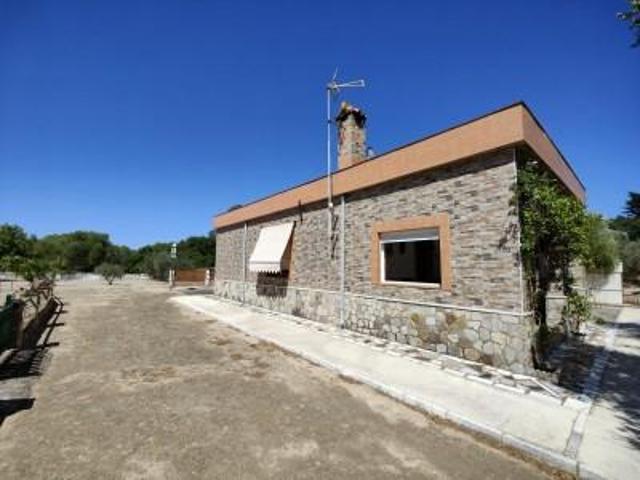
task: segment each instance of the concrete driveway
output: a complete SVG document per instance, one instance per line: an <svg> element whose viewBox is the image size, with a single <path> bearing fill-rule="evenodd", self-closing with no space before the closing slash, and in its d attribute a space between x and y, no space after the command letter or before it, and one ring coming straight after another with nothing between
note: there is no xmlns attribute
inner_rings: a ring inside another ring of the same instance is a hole
<svg viewBox="0 0 640 480"><path fill-rule="evenodd" d="M239 333L207 317L170 303L166 285L132 280L110 286L94 281L64 283L57 289L66 306L49 338L49 347L38 353L38 368L5 370L0 375L0 400L13 402L11 395L31 395L33 406L7 416L0 427L0 470L3 479L63 479L342 478L532 479L549 477L535 466L431 419L362 385L355 384L268 345Z"/></svg>

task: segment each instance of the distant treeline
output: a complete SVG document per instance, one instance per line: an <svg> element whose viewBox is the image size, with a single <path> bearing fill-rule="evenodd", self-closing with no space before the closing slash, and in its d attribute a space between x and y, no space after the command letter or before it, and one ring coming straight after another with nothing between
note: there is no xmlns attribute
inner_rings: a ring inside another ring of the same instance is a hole
<svg viewBox="0 0 640 480"><path fill-rule="evenodd" d="M112 243L108 234L90 231L77 231L68 233L47 235L40 238L28 234L19 225L3 224L0 228L0 264L11 264L10 260L27 259L46 265L46 269L51 269L61 272L93 272L102 263L119 265L128 273L145 273L157 279L166 279L172 260L170 256L171 243L159 242L134 249ZM173 262L177 267L190 268L213 267L215 263L215 235L213 231L205 236L193 236L177 242L177 259Z"/></svg>

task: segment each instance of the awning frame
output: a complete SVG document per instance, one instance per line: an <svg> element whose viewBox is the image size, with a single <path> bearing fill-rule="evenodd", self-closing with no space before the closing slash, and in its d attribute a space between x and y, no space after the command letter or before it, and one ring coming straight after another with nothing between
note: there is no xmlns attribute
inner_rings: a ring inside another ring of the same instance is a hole
<svg viewBox="0 0 640 480"><path fill-rule="evenodd" d="M289 269L291 258L291 252L292 236L295 222L290 222L262 228L255 246L249 260L249 271L260 273L280 273Z"/></svg>

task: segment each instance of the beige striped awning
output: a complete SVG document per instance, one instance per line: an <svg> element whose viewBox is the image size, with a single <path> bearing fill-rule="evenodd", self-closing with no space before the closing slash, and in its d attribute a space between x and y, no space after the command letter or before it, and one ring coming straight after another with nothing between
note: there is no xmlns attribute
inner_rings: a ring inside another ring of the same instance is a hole
<svg viewBox="0 0 640 480"><path fill-rule="evenodd" d="M258 240L249 261L249 270L252 272L260 272L279 273L284 270L288 270L288 266L290 259L290 249L288 248L294 226L293 222L273 226L265 227L261 229Z"/></svg>

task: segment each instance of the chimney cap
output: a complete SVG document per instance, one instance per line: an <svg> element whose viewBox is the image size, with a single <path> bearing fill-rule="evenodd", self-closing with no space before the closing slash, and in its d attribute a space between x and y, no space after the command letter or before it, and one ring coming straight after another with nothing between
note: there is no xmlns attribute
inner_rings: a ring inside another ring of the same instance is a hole
<svg viewBox="0 0 640 480"><path fill-rule="evenodd" d="M338 124L344 121L348 116L353 115L355 120L358 127L362 127L365 125L367 118L362 110L352 105L345 101L343 101L340 106L340 110L336 118L336 121Z"/></svg>

